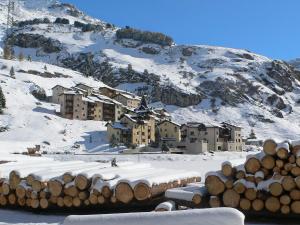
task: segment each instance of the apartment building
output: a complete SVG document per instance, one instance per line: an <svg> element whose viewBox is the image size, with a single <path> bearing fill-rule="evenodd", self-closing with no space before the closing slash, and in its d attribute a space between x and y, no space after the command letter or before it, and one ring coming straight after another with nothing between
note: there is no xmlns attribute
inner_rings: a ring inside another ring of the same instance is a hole
<svg viewBox="0 0 300 225"><path fill-rule="evenodd" d="M52 102L58 104L60 104L60 99L59 99L60 97L59 96L63 93L67 91L70 91L71 89L72 88L68 88L60 85L57 85L53 87L52 90Z"/></svg>
<svg viewBox="0 0 300 225"><path fill-rule="evenodd" d="M114 99L119 102L128 107L129 108L135 109L136 108L140 105L141 99L141 98L135 95L127 93L119 93L112 99Z"/></svg>
<svg viewBox="0 0 300 225"><path fill-rule="evenodd" d="M148 145L152 142L155 142L155 118L151 116L147 119L143 119L138 115L124 114L121 118L119 122L110 123L110 121L107 125L108 139L111 143L115 142L120 143L127 145L134 145L138 146L143 145Z"/></svg>
<svg viewBox="0 0 300 225"><path fill-rule="evenodd" d="M186 151L190 153L201 153L207 151L242 151L243 147L243 143L241 135L242 128L238 126L229 123L225 123L219 124L190 122L181 126L181 142L179 145L180 149L186 147Z"/></svg>

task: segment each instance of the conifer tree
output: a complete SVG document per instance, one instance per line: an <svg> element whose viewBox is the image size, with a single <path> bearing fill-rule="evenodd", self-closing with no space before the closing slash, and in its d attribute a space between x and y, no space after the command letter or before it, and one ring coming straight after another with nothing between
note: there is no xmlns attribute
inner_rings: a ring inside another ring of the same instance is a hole
<svg viewBox="0 0 300 225"><path fill-rule="evenodd" d="M6 100L1 87L0 88L0 113L4 112L3 111L3 108L7 107L6 106Z"/></svg>
<svg viewBox="0 0 300 225"><path fill-rule="evenodd" d="M24 61L24 55L21 51L18 56L18 60L20 61Z"/></svg>
<svg viewBox="0 0 300 225"><path fill-rule="evenodd" d="M15 73L13 65L10 70L10 76L13 78L15 78Z"/></svg>

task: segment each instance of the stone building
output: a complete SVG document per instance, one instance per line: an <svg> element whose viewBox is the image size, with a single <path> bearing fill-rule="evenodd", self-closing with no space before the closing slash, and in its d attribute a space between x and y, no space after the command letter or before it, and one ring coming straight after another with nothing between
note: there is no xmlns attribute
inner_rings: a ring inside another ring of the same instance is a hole
<svg viewBox="0 0 300 225"><path fill-rule="evenodd" d="M190 153L199 153L207 151L242 151L243 147L243 143L241 135L242 128L238 126L228 123L217 124L205 123L190 122L181 126L181 142L179 146L181 148L186 147L186 151Z"/></svg>
<svg viewBox="0 0 300 225"><path fill-rule="evenodd" d="M59 85L57 85L53 87L52 90L52 102L58 104L60 103L60 100L59 99L61 94L67 91L69 91L72 89Z"/></svg>
<svg viewBox="0 0 300 225"><path fill-rule="evenodd" d="M128 107L129 108L130 108L134 109L138 107L141 101L141 98L133 94L125 93L127 94L123 93L120 93L116 95L113 99L114 99L119 102Z"/></svg>

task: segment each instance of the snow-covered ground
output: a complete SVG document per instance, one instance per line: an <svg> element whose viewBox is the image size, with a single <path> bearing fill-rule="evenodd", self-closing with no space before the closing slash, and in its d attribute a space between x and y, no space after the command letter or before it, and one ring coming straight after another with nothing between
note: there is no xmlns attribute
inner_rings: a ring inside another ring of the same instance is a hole
<svg viewBox="0 0 300 225"><path fill-rule="evenodd" d="M114 151L114 149L110 149L107 140L105 122L70 120L62 118L56 113L59 112L59 105L37 100L30 92L31 88L36 84L45 89L47 95L52 96L51 88L58 84L70 87L78 83L83 82L90 85L103 86L103 83L84 77L80 74L74 71L38 62L20 62L0 59L0 74L1 86L6 97L7 109L4 110L4 115L0 115L0 126L10 128L7 132L0 132L0 151L7 153L18 153L26 151L27 147L31 147L37 144L42 144L42 151L53 152L59 152L70 151L71 147L76 143L82 147L76 151L78 152L85 151L89 152L104 151ZM18 71L22 70L24 71L33 70L41 72L45 72L45 64L48 72L53 73L57 72L69 76L65 78L61 77L57 78L47 78ZM10 67L14 67L16 79L12 79L9 75Z"/></svg>

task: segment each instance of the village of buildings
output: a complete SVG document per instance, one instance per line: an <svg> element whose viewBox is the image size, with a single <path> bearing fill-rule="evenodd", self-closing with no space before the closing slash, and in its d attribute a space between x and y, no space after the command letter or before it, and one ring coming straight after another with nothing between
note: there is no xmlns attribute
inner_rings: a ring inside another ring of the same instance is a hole
<svg viewBox="0 0 300 225"><path fill-rule="evenodd" d="M244 147L245 143L242 137L242 127L227 122L217 123L206 123L193 121L183 124L179 124L173 121L169 113L164 108L153 108L149 107L145 96L140 97L132 93L106 86L100 87L93 87L80 83L70 88L68 88L58 85L52 88L52 102L60 105L60 114L63 118L78 120L87 120L106 121L107 133L108 140L112 146L123 145L133 149L140 147L151 149L159 149L162 151L181 154L198 154L210 151L242 151Z"/></svg>

